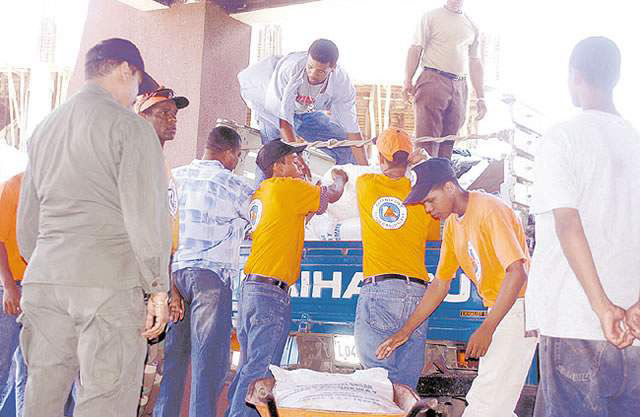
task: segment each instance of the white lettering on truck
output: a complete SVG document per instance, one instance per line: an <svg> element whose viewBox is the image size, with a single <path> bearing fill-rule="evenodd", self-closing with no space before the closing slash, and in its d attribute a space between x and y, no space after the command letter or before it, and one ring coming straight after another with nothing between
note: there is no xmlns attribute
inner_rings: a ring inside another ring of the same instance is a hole
<svg viewBox="0 0 640 417"><path fill-rule="evenodd" d="M360 285L363 278L362 272L356 272L352 278L344 293L342 293L342 271L333 271L331 280L325 280L322 271L313 271L312 275L310 271L302 271L300 279L300 291L297 286L291 286L290 291L290 297L313 298L321 298L323 289L331 289L331 298L351 299L354 295L358 295L360 291ZM466 275L461 274L459 280L459 291L456 293L449 293L443 302L456 303L463 303L469 300L471 295L471 281ZM429 274L430 281L434 279L433 275ZM313 286L311 286L311 275L313 278Z"/></svg>

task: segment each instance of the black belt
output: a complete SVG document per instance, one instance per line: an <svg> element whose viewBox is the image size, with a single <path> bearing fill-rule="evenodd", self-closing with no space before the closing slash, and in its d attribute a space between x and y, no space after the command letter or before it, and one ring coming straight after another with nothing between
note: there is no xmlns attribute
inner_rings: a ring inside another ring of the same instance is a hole
<svg viewBox="0 0 640 417"><path fill-rule="evenodd" d="M398 274L382 274L378 275L372 276L366 278L362 281L363 285L373 283L380 282L393 279L396 280L403 280L408 283L411 282L427 286L428 284L426 280L421 279L407 276Z"/></svg>
<svg viewBox="0 0 640 417"><path fill-rule="evenodd" d="M461 81L465 80L466 76L461 76L451 73L447 72L434 68L428 67L424 67L425 70L428 70L433 71L447 78L452 80Z"/></svg>
<svg viewBox="0 0 640 417"><path fill-rule="evenodd" d="M273 285L281 289L286 292L288 291L289 285L283 281L273 278L255 274L251 274L245 277L245 281L249 281L263 283Z"/></svg>

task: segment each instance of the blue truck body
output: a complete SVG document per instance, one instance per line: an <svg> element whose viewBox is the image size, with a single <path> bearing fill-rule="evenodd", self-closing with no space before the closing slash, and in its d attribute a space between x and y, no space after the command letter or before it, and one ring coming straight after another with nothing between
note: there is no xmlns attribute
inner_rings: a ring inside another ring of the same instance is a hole
<svg viewBox="0 0 640 417"><path fill-rule="evenodd" d="M306 241L301 264L301 277L291 289L292 317L291 332L297 331L341 335L353 335L353 329L357 300L362 278L362 243L358 241ZM471 335L482 323L487 310L471 281L459 270L453 280L449 294L445 300L428 320L427 340L455 342L465 344ZM440 241L433 241L426 244L426 265L430 275L435 274L440 254ZM537 366L534 362L526 384L537 384ZM249 255L250 245L243 245L240 255L245 258ZM236 301L240 277L233 287ZM292 357L291 352L285 352L285 357ZM295 348L295 344L288 344L291 348Z"/></svg>

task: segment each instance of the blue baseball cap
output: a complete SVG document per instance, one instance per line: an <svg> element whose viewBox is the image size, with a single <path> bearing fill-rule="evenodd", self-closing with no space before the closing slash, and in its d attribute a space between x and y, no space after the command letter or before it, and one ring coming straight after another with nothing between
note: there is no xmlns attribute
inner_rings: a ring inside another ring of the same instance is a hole
<svg viewBox="0 0 640 417"><path fill-rule="evenodd" d="M89 63L97 61L110 60L121 61L126 62L138 70L142 72L142 81L139 87L138 95L140 95L151 92L159 88L158 84L150 75L145 72L145 65L139 50L131 41L119 38L110 38L102 41L95 45L86 53L85 60L85 66Z"/></svg>
<svg viewBox="0 0 640 417"><path fill-rule="evenodd" d="M410 176L413 178L411 190L404 202L405 205L416 204L421 203L431 190L435 186L457 178L450 161L445 158L432 158L419 164L412 168Z"/></svg>

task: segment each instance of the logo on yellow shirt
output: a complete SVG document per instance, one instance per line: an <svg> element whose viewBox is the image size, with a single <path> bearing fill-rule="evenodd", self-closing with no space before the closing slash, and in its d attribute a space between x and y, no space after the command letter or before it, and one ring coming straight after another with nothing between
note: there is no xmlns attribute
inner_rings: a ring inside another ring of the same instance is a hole
<svg viewBox="0 0 640 417"><path fill-rule="evenodd" d="M482 269L479 257L471 241L468 241L468 253L473 265L474 272L476 279L478 283L482 280Z"/></svg>
<svg viewBox="0 0 640 417"><path fill-rule="evenodd" d="M417 175L414 170L410 170L408 178L409 178L411 187L414 187L417 181Z"/></svg>
<svg viewBox="0 0 640 417"><path fill-rule="evenodd" d="M393 197L381 197L374 203L372 210L372 218L385 229L389 230L398 229L404 225L407 219L407 210L400 199Z"/></svg>
<svg viewBox="0 0 640 417"><path fill-rule="evenodd" d="M249 207L249 218L251 226L251 232L255 231L261 219L263 210L263 205L261 201L257 199L252 201Z"/></svg>

